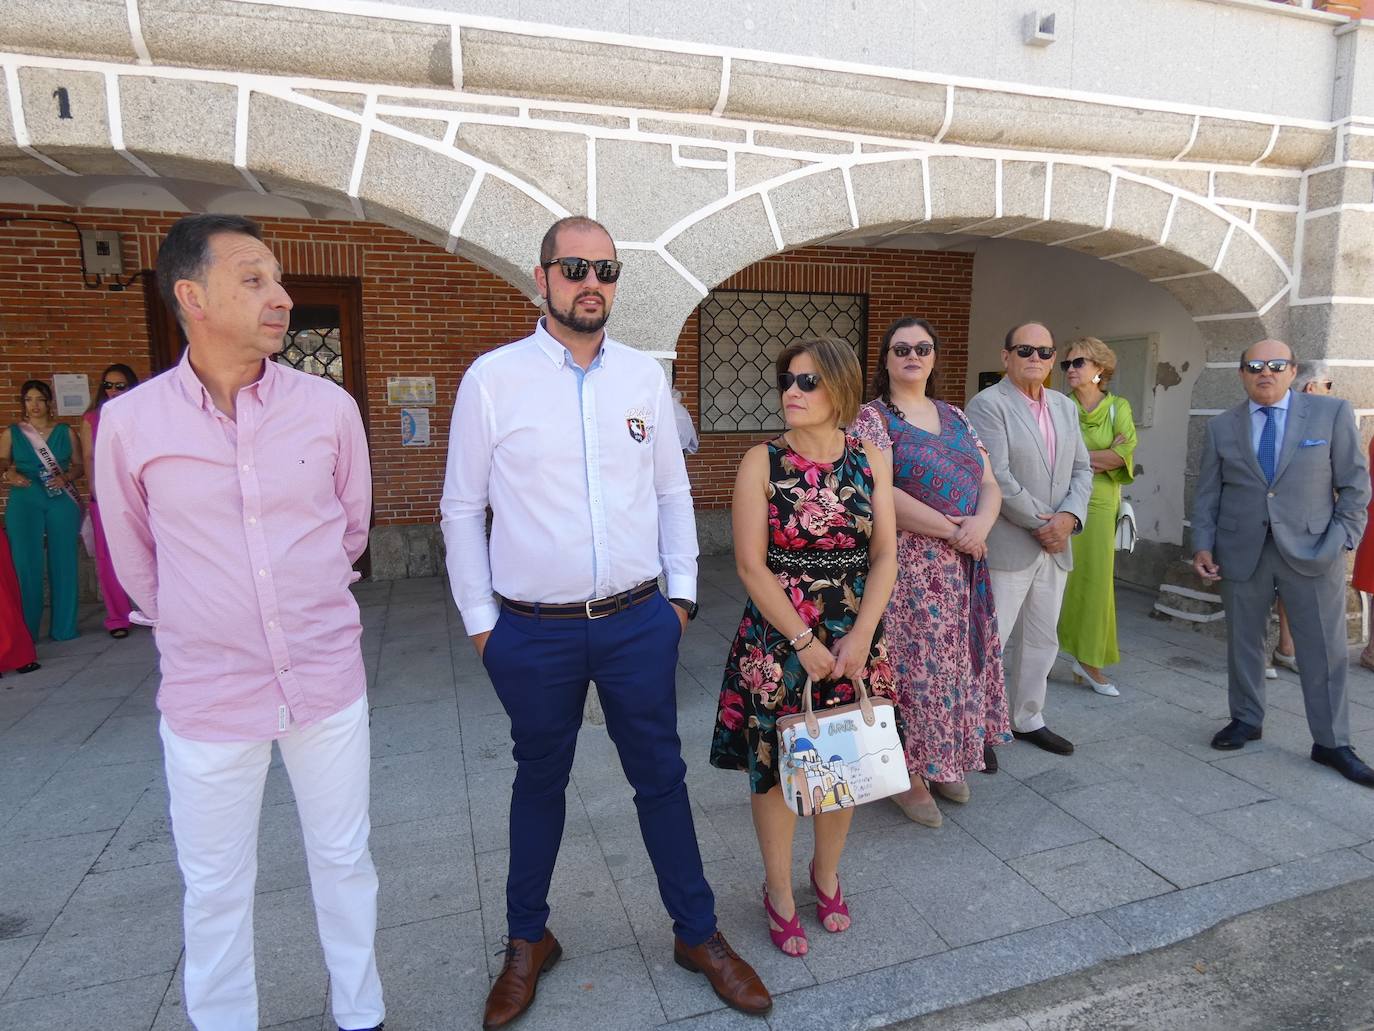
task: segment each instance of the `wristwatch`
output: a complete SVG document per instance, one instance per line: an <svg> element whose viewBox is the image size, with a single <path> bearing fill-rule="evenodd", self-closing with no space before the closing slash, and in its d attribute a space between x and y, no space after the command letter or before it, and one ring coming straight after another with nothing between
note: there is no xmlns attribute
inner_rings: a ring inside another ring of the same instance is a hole
<svg viewBox="0 0 1374 1031"><path fill-rule="evenodd" d="M686 614L688 621L694 620L698 616L699 606L695 601L682 598L669 598L670 603L680 609Z"/></svg>

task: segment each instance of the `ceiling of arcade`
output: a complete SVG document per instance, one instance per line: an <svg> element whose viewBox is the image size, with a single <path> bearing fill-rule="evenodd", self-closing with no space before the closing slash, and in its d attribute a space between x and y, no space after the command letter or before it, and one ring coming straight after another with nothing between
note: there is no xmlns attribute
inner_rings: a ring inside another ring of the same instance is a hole
<svg viewBox="0 0 1374 1031"><path fill-rule="evenodd" d="M99 204L141 190L146 206L210 209L246 192L289 198L309 216L366 218L391 224L478 261L531 292L528 267L548 221L569 212L591 212L612 230L629 267L618 309L621 335L669 351L679 323L710 287L751 262L783 249L838 237L900 245L916 232L1010 237L1070 248L1121 264L1170 289L1201 323L1253 322L1281 303L1290 289L1304 170L1333 161L1337 132L1320 124L1248 120L1213 112L1126 107L1107 98L1036 95L951 83L621 40L540 36L438 12L404 21L329 13L294 0L253 6L220 0L139 0L138 4L73 3L101 15L73 23L57 43L53 24L19 21L0 66L0 201ZM254 29L254 52L243 52L247 29Z"/></svg>

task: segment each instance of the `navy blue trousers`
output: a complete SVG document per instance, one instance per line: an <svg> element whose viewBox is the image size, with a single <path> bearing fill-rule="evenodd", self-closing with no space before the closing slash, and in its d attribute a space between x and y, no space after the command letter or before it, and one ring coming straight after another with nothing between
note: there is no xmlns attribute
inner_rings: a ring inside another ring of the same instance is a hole
<svg viewBox="0 0 1374 1031"><path fill-rule="evenodd" d="M690 947L707 940L716 930L713 894L705 879L684 780L686 770L676 726L675 672L681 629L675 609L660 595L620 612L597 620L537 618L503 610L484 650L483 662L510 720L516 772L510 811L510 859L507 886L508 935L530 941L541 939L549 914L548 891L565 827L565 797L590 680L596 682L609 733L634 796L642 836L657 877L660 894L678 937Z"/></svg>

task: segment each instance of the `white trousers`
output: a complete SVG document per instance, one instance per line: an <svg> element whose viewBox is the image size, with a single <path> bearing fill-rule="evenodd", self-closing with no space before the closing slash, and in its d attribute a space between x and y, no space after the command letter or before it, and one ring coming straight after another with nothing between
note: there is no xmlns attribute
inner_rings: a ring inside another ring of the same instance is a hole
<svg viewBox="0 0 1374 1031"><path fill-rule="evenodd" d="M1046 726L1043 713L1047 692L1047 679L1058 654L1057 624L1068 575L1049 553L1042 551L1029 567L1017 571L990 570L999 634L1003 644L1007 694L1012 726L1015 731L1028 733Z"/></svg>
<svg viewBox="0 0 1374 1031"><path fill-rule="evenodd" d="M160 725L177 857L184 881L185 989L188 1018L198 1031L257 1031L259 1025L253 942L253 915L259 822L272 742L203 742L177 736L163 720ZM370 748L368 705L366 696L320 723L288 733L277 741L297 800L321 944L331 979L333 1014L341 1029L370 1029L381 1023L385 1014L375 956L378 880L368 847Z"/></svg>

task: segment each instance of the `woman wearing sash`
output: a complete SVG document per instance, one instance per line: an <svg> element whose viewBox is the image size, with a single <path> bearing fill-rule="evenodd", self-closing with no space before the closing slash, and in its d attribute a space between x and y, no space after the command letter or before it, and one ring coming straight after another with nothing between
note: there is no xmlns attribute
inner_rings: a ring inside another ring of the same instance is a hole
<svg viewBox="0 0 1374 1031"><path fill-rule="evenodd" d="M891 454L898 533L898 576L885 617L890 659L897 671L898 708L905 727L905 748L912 789L893 798L910 820L933 828L944 819L930 791L958 804L967 802L971 793L964 776L971 770L996 769L992 747L1011 741L1002 660L986 556L986 536L1000 510L1001 494L979 439L960 410L929 395L940 342L931 324L917 317L895 320L883 337L874 384L875 399L862 407L850 433Z"/></svg>
<svg viewBox="0 0 1374 1031"><path fill-rule="evenodd" d="M14 565L18 576L25 622L33 640L38 641L43 608L45 557L52 602L50 636L57 641L78 637L78 541L82 511L73 484L82 474L81 447L67 425L54 421L52 388L40 380L25 381L20 393L24 419L0 432L0 478L9 488L6 523Z"/></svg>

